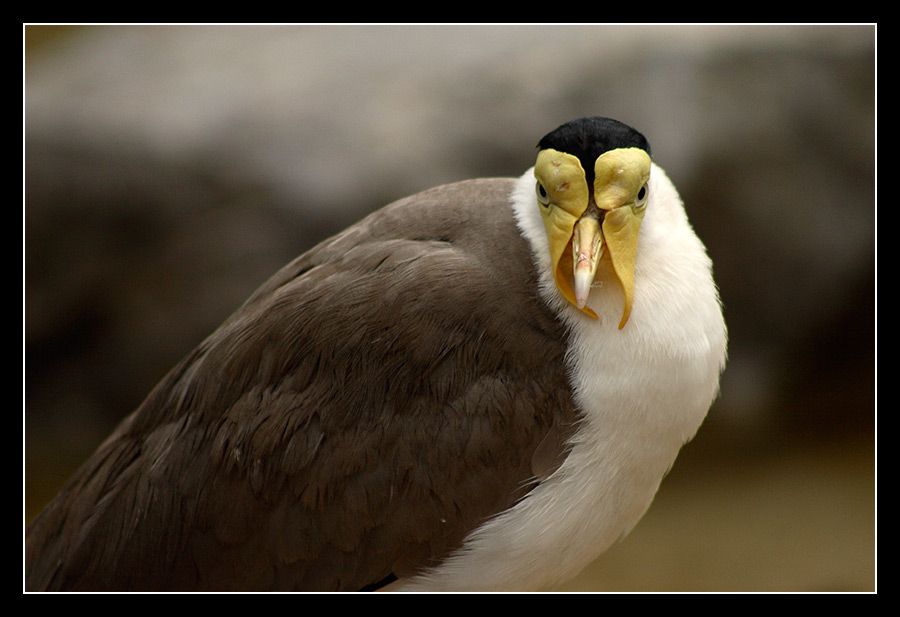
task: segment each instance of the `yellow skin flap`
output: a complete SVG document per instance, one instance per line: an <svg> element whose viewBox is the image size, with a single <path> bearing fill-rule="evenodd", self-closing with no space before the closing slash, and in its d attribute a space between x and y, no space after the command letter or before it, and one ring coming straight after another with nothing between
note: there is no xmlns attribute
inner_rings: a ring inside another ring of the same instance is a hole
<svg viewBox="0 0 900 617"><path fill-rule="evenodd" d="M585 173L577 157L550 148L539 152L534 170L537 181L537 196L548 237L556 285L567 300L594 319L599 317L585 303L589 287L603 253L608 251L616 276L622 285L625 297L625 306L619 329L624 327L629 318L634 298L634 264L636 259L639 228L645 211L651 163L649 155L643 150L636 148L612 149L598 157L594 164L595 177L593 191L588 186ZM576 237L576 225L580 231Z"/></svg>

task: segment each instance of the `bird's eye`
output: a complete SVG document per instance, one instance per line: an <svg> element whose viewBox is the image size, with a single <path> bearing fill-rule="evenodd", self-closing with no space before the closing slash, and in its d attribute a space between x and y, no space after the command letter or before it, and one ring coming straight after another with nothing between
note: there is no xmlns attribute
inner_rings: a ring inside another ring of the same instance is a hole
<svg viewBox="0 0 900 617"><path fill-rule="evenodd" d="M648 200L649 190L648 185L644 184L638 192L635 201L635 206L639 208L646 206Z"/></svg>
<svg viewBox="0 0 900 617"><path fill-rule="evenodd" d="M536 187L536 192L538 201L543 205L548 205L550 201L549 195L547 193L545 189L540 182L537 182Z"/></svg>

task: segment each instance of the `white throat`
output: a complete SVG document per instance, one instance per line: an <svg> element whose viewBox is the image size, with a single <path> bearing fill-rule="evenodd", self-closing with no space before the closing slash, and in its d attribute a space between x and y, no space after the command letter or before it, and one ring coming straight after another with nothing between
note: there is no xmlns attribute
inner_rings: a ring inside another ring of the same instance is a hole
<svg viewBox="0 0 900 617"><path fill-rule="evenodd" d="M535 197L535 182L531 169L518 180L512 199L517 223L530 244L540 276L541 294L570 330L568 364L571 388L583 420L572 440L572 450L563 465L516 506L489 521L470 534L462 548L433 571L405 582L401 590L522 590L551 588L573 577L636 524L644 514L682 445L694 435L716 395L726 353L726 332L709 259L690 226L677 193L662 170L654 165L651 177L651 200L641 228L635 274L635 299L631 317L623 330L617 330L623 307L622 291L612 273L600 273L587 304L601 317L594 321L566 301L555 287L547 239Z"/></svg>

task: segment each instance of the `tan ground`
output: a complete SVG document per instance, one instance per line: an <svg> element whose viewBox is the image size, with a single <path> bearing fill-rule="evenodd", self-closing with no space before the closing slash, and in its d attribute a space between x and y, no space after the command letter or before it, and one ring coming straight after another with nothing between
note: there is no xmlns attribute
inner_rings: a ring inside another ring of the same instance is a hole
<svg viewBox="0 0 900 617"><path fill-rule="evenodd" d="M633 532L565 587L566 591L769 591L774 592L875 591L876 585L874 448L843 446L794 453L759 462L703 470L691 463L682 475L677 465L664 484L650 510Z"/></svg>

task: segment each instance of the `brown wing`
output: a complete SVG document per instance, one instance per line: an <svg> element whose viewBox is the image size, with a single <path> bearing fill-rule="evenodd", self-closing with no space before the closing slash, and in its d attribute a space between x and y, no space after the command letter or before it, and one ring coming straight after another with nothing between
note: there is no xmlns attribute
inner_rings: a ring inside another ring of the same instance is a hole
<svg viewBox="0 0 900 617"><path fill-rule="evenodd" d="M564 331L535 295L537 280L529 250L512 221L509 180L482 180L441 187L390 205L290 263L165 378L35 520L26 532L26 588L31 589L294 589L355 590L394 574L400 577L441 560L476 525L522 498L534 483L533 457L547 460L547 435L566 434L576 418L564 376Z"/></svg>

